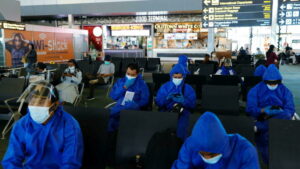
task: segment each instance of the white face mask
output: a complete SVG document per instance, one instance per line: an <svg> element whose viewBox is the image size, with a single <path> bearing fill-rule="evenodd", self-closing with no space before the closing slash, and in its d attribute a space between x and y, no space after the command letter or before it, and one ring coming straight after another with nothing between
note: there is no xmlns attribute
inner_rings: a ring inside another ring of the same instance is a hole
<svg viewBox="0 0 300 169"><path fill-rule="evenodd" d="M222 158L222 154L216 156L212 158L208 159L205 158L200 154L201 157L204 162L208 164L215 164Z"/></svg>
<svg viewBox="0 0 300 169"><path fill-rule="evenodd" d="M272 90L276 90L278 86L278 84L273 86L267 84L268 89L274 91Z"/></svg>
<svg viewBox="0 0 300 169"><path fill-rule="evenodd" d="M69 66L69 70L72 72L76 71L75 70L75 66L71 66L70 68Z"/></svg>
<svg viewBox="0 0 300 169"><path fill-rule="evenodd" d="M133 76L130 76L126 74L126 78L129 80L133 80L137 78Z"/></svg>
<svg viewBox="0 0 300 169"><path fill-rule="evenodd" d="M178 86L182 83L183 79L183 78L178 79L180 78L172 78L172 82L177 86Z"/></svg>
<svg viewBox="0 0 300 169"><path fill-rule="evenodd" d="M32 106L28 106L31 118L37 123L40 124L44 123L50 116L49 107Z"/></svg>

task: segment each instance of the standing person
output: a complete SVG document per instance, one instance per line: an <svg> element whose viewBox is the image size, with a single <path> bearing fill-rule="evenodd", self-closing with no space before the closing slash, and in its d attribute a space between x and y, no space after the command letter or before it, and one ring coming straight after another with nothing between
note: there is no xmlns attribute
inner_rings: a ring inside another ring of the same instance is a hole
<svg viewBox="0 0 300 169"><path fill-rule="evenodd" d="M110 97L117 102L115 106L111 108L109 124L108 129L109 132L114 132L118 130L119 126L120 112L123 110L138 110L142 107L148 104L149 100L149 90L147 85L140 74L139 73L139 68L137 64L130 64L127 66L126 77L119 79L115 84L112 89L110 93Z"/></svg>
<svg viewBox="0 0 300 169"><path fill-rule="evenodd" d="M102 84L100 85L107 84L109 80L113 75L114 77L115 70L115 66L111 61L111 56L106 54L104 64L101 64L101 65L98 70L96 77L92 75L87 77L92 80L89 81L90 95L86 98L89 100L94 100L94 89L96 84Z"/></svg>
<svg viewBox="0 0 300 169"><path fill-rule="evenodd" d="M73 104L79 93L78 89L78 85L81 83L82 79L82 73L74 59L72 59L68 61L68 67L69 68L65 69L63 76L61 78L62 83L58 84L56 87L59 93L59 97L61 102L67 102Z"/></svg>
<svg viewBox="0 0 300 169"><path fill-rule="evenodd" d="M24 56L28 51L28 45L29 41L24 39L23 35L21 33L17 33L13 35L12 39L10 39L6 40L5 45L5 49L9 51L11 53L12 65L14 67L21 67L25 64L23 62L22 64L22 59Z"/></svg>
<svg viewBox="0 0 300 169"><path fill-rule="evenodd" d="M26 53L27 66L26 70L29 74L30 73L34 72L35 68L35 65L37 61L37 54L34 48L34 45L30 43L28 46L29 50L27 54Z"/></svg>
<svg viewBox="0 0 300 169"><path fill-rule="evenodd" d="M270 45L270 46L267 52L266 51L267 62L267 66L271 65L272 64L278 64L278 59L279 59L275 52L273 51L275 51L275 47L274 45Z"/></svg>
<svg viewBox="0 0 300 169"><path fill-rule="evenodd" d="M181 64L176 64L172 69L170 73L170 81L162 85L158 91L157 96L155 101L157 105L161 111L172 111L178 114L178 119L177 136L182 139L185 140L187 136L187 131L189 123L189 119L190 111L195 108L196 104L196 94L193 88L189 85L184 83L187 73L184 68Z"/></svg>
<svg viewBox="0 0 300 169"><path fill-rule="evenodd" d="M181 148L178 158L173 164L172 169L260 169L258 157L257 152L254 146L246 139L238 134L227 134L222 124L216 115L210 112L206 112L200 117L194 126L191 136L187 139Z"/></svg>
<svg viewBox="0 0 300 169"><path fill-rule="evenodd" d="M23 168L40 169L80 169L82 163L83 151L83 138L79 124L70 114L64 111L63 107L59 105L59 98L56 89L49 83L45 81L42 81L33 83L24 91L19 100L28 103L28 113L16 122L10 135L8 148L2 162L2 166L6 169L19 169Z"/></svg>
<svg viewBox="0 0 300 169"><path fill-rule="evenodd" d="M268 119L274 118L275 119L284 119L291 120L295 112L295 107L292 94L288 88L282 83L282 77L279 71L275 65L271 64L264 73L263 77L263 81L258 84L249 91L247 99L247 105L246 112L256 120L256 124L257 130L255 137L257 146L262 155L264 163L268 164L269 158L269 154L268 145L269 141L268 126Z"/></svg>
<svg viewBox="0 0 300 169"><path fill-rule="evenodd" d="M89 64L92 64L92 60L91 55L87 52L83 52L83 60L87 61Z"/></svg>

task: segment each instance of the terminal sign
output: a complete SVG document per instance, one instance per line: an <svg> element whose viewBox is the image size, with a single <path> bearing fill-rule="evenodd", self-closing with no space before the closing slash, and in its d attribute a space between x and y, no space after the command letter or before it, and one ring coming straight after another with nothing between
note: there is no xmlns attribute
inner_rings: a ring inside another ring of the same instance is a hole
<svg viewBox="0 0 300 169"><path fill-rule="evenodd" d="M279 0L277 21L279 25L300 25L300 4L300 0Z"/></svg>
<svg viewBox="0 0 300 169"><path fill-rule="evenodd" d="M237 1L231 0L203 0L202 26L205 28L231 27L252 26L270 26L272 18L272 0L235 0Z"/></svg>

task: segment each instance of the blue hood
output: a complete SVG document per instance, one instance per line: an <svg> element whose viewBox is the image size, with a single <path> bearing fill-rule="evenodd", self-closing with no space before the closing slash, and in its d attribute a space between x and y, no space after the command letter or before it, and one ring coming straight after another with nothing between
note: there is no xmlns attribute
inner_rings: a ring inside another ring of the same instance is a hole
<svg viewBox="0 0 300 169"><path fill-rule="evenodd" d="M270 65L269 65L263 76L263 80L265 81L266 80L272 80L270 81L278 80L282 80L282 77L277 67L273 64L272 64Z"/></svg>
<svg viewBox="0 0 300 169"><path fill-rule="evenodd" d="M172 78L170 78L172 81L173 74L178 74L178 73L182 74L185 79L187 73L185 68L180 64L177 64L175 65L174 66L170 72L170 77Z"/></svg>
<svg viewBox="0 0 300 169"><path fill-rule="evenodd" d="M222 124L216 115L210 112L206 112L199 118L194 127L190 138L192 147L196 151L201 151L213 153L223 154L223 156L229 153L230 153L229 142L229 137L226 132Z"/></svg>
<svg viewBox="0 0 300 169"><path fill-rule="evenodd" d="M188 58L186 55L180 55L179 57L178 64L182 64L185 68L187 66Z"/></svg>
<svg viewBox="0 0 300 169"><path fill-rule="evenodd" d="M267 69L264 65L261 65L259 66L255 69L254 76L258 76L262 77Z"/></svg>

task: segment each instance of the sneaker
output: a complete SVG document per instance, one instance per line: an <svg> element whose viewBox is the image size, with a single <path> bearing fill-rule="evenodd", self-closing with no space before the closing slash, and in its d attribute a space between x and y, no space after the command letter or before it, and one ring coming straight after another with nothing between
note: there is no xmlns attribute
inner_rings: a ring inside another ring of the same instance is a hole
<svg viewBox="0 0 300 169"><path fill-rule="evenodd" d="M96 98L92 97L87 97L87 100L91 101L89 100L94 100Z"/></svg>

